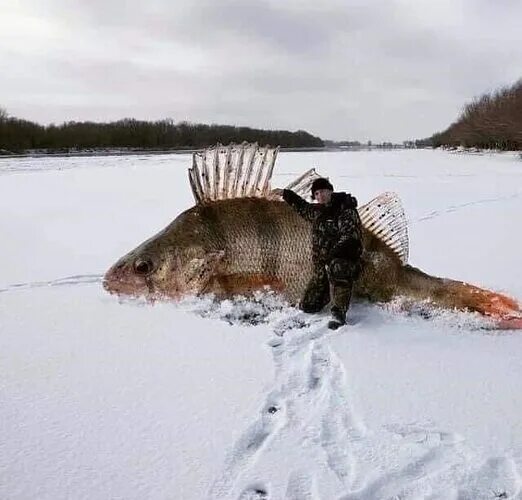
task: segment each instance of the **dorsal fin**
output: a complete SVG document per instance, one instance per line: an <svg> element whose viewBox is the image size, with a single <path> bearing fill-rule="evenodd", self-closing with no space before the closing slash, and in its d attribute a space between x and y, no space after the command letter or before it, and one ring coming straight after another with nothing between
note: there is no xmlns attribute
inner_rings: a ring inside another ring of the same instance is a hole
<svg viewBox="0 0 522 500"><path fill-rule="evenodd" d="M390 192L385 192L378 196L359 208L358 210L363 226L393 250L404 264L408 262L409 248L408 227L407 222L402 204L397 194Z"/></svg>
<svg viewBox="0 0 522 500"><path fill-rule="evenodd" d="M303 198L309 199L312 184L315 179L321 176L316 172L315 168L311 168L303 174L287 185L285 189L291 190Z"/></svg>
<svg viewBox="0 0 522 500"><path fill-rule="evenodd" d="M245 142L239 145L233 144L226 146L218 145L193 154L192 168L188 170L190 184L196 203L201 204L211 201L244 197L269 197L271 189L270 183L279 148L270 146L259 147L257 143L251 144Z"/></svg>
<svg viewBox="0 0 522 500"><path fill-rule="evenodd" d="M246 197L271 198L271 179L279 148L268 146L262 148L256 143L244 143L239 145L233 144L224 147L220 144L193 154L193 165L188 171L190 185L197 204L203 204L210 201ZM395 193L385 192L358 209L363 226L393 250L400 259L403 264L407 264L409 249L407 222L400 199ZM311 185L320 175L312 168L297 178L286 187L304 198L309 198Z"/></svg>

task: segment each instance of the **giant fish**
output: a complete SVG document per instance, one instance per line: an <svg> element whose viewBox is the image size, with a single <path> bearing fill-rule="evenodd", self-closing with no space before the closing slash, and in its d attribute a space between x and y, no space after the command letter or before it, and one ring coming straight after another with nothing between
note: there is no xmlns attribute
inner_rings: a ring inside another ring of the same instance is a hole
<svg viewBox="0 0 522 500"><path fill-rule="evenodd" d="M244 143L240 145L218 146L194 153L188 179L197 204L181 214L167 227L118 260L104 275L104 286L109 292L120 295L143 296L150 300L165 299L179 299L189 295L213 294L219 298L246 295L267 288L279 293L291 303L298 303L312 274L311 225L271 191L271 180L278 149ZM522 329L522 312L516 299L458 281L431 276L408 264L408 243L407 223L399 198L394 193L384 193L358 209L364 228L363 270L355 286L354 295L375 302L388 302L398 298L405 304L425 304L431 307L476 312L488 317L495 328ZM318 174L312 168L286 187L304 196Z"/></svg>

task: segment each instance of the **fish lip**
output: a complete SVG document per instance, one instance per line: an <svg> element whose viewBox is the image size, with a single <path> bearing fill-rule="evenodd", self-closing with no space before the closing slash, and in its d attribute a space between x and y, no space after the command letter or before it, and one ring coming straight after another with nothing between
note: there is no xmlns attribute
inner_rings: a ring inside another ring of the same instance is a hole
<svg viewBox="0 0 522 500"><path fill-rule="evenodd" d="M144 298L149 302L153 303L157 301L180 301L183 295L178 286L174 286L166 290L153 289L148 282L148 276L135 275L132 266L117 263L105 273L102 281L102 285L105 291L112 295L136 298Z"/></svg>
<svg viewBox="0 0 522 500"><path fill-rule="evenodd" d="M103 287L109 294L135 296L135 297L149 295L149 288L143 276L136 275L129 266L117 263L104 274L102 285Z"/></svg>

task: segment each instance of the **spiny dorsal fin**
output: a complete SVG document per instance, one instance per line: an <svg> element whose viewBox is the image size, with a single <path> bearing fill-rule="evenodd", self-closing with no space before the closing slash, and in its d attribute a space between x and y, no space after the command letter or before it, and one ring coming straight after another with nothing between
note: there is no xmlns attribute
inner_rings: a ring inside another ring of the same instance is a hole
<svg viewBox="0 0 522 500"><path fill-rule="evenodd" d="M244 142L240 145L231 144L227 146L218 145L193 154L193 165L188 171L190 184L196 203L201 204L211 201L245 197L254 197L271 198L271 179L279 148L268 146L261 148L256 143L252 144ZM398 256L403 264L407 263L409 251L409 243L406 217L399 197L395 193L385 192L358 209L363 226L392 249ZM309 198L311 185L320 175L312 168L297 178L286 187L304 198Z"/></svg>
<svg viewBox="0 0 522 500"><path fill-rule="evenodd" d="M233 144L226 146L218 145L193 154L193 165L188 171L190 184L196 203L201 204L211 201L245 197L269 197L271 189L270 183L279 148L270 146L259 147L257 143L250 144L245 142L239 145Z"/></svg>
<svg viewBox="0 0 522 500"><path fill-rule="evenodd" d="M390 192L385 192L359 208L358 210L363 226L392 249L398 256L403 264L407 264L409 252L409 243L407 222L402 204L397 194Z"/></svg>
<svg viewBox="0 0 522 500"><path fill-rule="evenodd" d="M291 190L303 198L309 199L310 197L311 188L312 184L315 179L321 176L316 172L315 168L311 168L303 174L287 185L285 189Z"/></svg>

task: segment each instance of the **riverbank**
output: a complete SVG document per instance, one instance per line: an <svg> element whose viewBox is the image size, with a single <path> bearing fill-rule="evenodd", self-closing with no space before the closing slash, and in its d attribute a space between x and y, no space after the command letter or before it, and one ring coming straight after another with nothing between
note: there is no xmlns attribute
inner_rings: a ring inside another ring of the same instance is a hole
<svg viewBox="0 0 522 500"><path fill-rule="evenodd" d="M60 157L124 156L143 155L185 154L191 154L198 151L202 151L202 148L142 149L144 148L118 148L96 149L83 149L81 150L72 148L67 150L56 150L36 149L26 150L22 152L13 152L5 150L0 150L0 159L5 158L27 158ZM384 147L379 145L371 146L347 146L333 147L329 146L319 147L284 147L280 148L280 152L340 152L359 151L407 149L402 145L398 144Z"/></svg>

